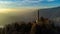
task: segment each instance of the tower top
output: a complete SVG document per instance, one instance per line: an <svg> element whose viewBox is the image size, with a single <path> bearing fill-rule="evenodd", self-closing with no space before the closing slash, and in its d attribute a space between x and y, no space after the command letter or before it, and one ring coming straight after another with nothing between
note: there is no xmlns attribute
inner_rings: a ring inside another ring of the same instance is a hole
<svg viewBox="0 0 60 34"><path fill-rule="evenodd" d="M39 23L39 9L37 12L37 16L36 23Z"/></svg>

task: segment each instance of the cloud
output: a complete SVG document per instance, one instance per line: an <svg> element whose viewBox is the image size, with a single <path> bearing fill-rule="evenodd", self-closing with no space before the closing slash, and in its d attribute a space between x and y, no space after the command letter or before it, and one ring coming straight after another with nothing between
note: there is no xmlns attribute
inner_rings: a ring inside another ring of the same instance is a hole
<svg viewBox="0 0 60 34"><path fill-rule="evenodd" d="M14 2L10 1L0 1L0 8L9 8L13 6L14 4Z"/></svg>
<svg viewBox="0 0 60 34"><path fill-rule="evenodd" d="M16 2L10 1L0 1L0 8L4 7L2 8L6 7L9 8L13 7L12 8L23 6L29 6L30 5L31 6L35 4L36 3L38 3L38 1L33 1L35 2L29 1L14 1Z"/></svg>
<svg viewBox="0 0 60 34"><path fill-rule="evenodd" d="M52 2L56 0L47 0L48 2Z"/></svg>
<svg viewBox="0 0 60 34"><path fill-rule="evenodd" d="M0 0L0 8L14 8L25 7L23 6L27 7L30 6L28 7L32 7L36 6L34 7L46 5L45 6L48 4L43 2L51 2L56 0L8 0L10 1L6 0Z"/></svg>

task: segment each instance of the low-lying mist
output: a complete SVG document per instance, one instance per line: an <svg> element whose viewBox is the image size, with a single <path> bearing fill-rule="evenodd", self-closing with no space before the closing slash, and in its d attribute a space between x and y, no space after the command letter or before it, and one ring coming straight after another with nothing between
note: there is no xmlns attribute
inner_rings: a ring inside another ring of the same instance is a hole
<svg viewBox="0 0 60 34"><path fill-rule="evenodd" d="M38 9L13 9L15 10L10 10L9 13L6 9L7 12L3 13L0 13L0 25L2 25L3 27L3 25L12 23L17 22L23 21L28 22L34 20L36 16L37 15L35 11Z"/></svg>

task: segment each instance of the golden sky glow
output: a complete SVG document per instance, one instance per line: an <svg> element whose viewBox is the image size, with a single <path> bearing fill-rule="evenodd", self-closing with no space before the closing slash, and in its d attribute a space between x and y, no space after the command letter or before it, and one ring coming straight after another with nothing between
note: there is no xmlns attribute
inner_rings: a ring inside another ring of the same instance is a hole
<svg viewBox="0 0 60 34"><path fill-rule="evenodd" d="M37 8L32 9L34 8L25 8L13 9L9 9L5 8L7 9L3 8L5 9L0 9L0 13L6 13L11 12L15 12L19 11L20 12L24 12L32 10L35 10Z"/></svg>
<svg viewBox="0 0 60 34"><path fill-rule="evenodd" d="M6 24L8 24L14 22L15 22L15 20L19 21L22 16L23 19L23 16L26 17L25 14L26 16L29 12L29 16L31 12L36 11L36 8L3 8L1 9L0 10L0 24L1 26L0 27ZM27 15L27 17L28 17L28 16Z"/></svg>
<svg viewBox="0 0 60 34"><path fill-rule="evenodd" d="M0 13L5 13L9 11L11 11L11 9L0 9Z"/></svg>

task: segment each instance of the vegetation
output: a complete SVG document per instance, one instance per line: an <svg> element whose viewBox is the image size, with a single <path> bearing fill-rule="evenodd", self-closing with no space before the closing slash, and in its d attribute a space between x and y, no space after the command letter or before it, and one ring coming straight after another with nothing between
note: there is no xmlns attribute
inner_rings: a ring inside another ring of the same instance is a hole
<svg viewBox="0 0 60 34"><path fill-rule="evenodd" d="M4 27L5 28L0 28L0 34L60 34L60 27L57 27L53 24L55 23L47 18L45 18L41 17L38 24L35 22L30 22L26 24L27 23L23 22L17 23L18 22L10 24L9 24Z"/></svg>

